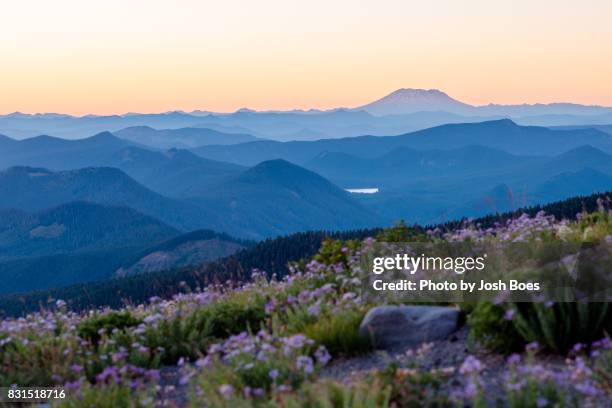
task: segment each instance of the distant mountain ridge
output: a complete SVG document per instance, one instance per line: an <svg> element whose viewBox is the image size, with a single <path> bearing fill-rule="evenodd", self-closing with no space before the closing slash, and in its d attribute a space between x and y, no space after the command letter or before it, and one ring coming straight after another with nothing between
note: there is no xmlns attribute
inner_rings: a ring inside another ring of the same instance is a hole
<svg viewBox="0 0 612 408"><path fill-rule="evenodd" d="M456 114L482 116L505 116L511 118L551 115L592 116L612 113L612 107L593 105L583 105L575 103L545 103L505 105L492 103L480 106L467 104L451 97L444 92L437 89L423 89L401 88L371 103L355 108L355 110L362 110L378 116L407 114L426 111L431 112L443 111Z"/></svg>
<svg viewBox="0 0 612 408"><path fill-rule="evenodd" d="M519 204L541 202L551 194L538 194L538 185L560 174L578 172L587 167L605 175L612 175L609 155L612 151L612 135L593 129L558 130L541 127L521 126L507 119L476 123L450 124L397 136L379 137L373 136L293 142L260 141L220 146L205 146L189 151L177 149L159 151L122 140L107 132L87 139L69 141L46 136L20 141L2 139L10 146L0 150L0 166L18 161L53 168L51 172L34 167L21 173L14 168L0 175L0 200L11 207L38 210L79 199L106 205L128 206L183 231L206 228L244 238L255 239L330 225L339 230L387 224L401 218L411 221L427 222L446 219L465 203L486 201L490 190L503 183L523 198ZM589 186L599 189L607 185L585 183L572 176L564 186L566 194L571 191L571 183L586 194ZM379 188L379 193L369 197L346 193L346 188ZM295 168L296 163L319 174ZM17 192L22 201L10 196L11 191ZM247 110L242 116L257 115ZM14 178L2 178L12 173Z"/></svg>
<svg viewBox="0 0 612 408"><path fill-rule="evenodd" d="M163 151L147 148L119 138L108 132L104 132L88 138L76 140L68 140L47 136L41 136L19 141L9 139L5 148L0 151L0 169L12 166L27 166L42 167L54 170L69 170L90 167L114 167L120 169L141 183L159 193L175 197L194 195L214 184L218 184L226 178L244 170L241 166L204 159L186 150L174 149Z"/></svg>
<svg viewBox="0 0 612 408"><path fill-rule="evenodd" d="M0 133L20 139L45 134L72 139L81 138L104 131L117 132L130 127L145 127L172 131L181 129L206 128L211 132L234 133L281 141L349 137L367 135L395 135L449 123L462 123L509 118L522 125L561 126L608 125L612 123L612 107L585 105L573 103L526 104L508 105L493 104L474 106L453 98L442 91L434 89L401 88L375 101L356 108L338 108L323 110L254 111L250 109L241 109L231 113L219 113L207 111L179 112L175 111L155 114L89 115L78 117L60 114L18 114L0 115ZM186 143L176 141L169 145L164 142L163 147L193 147L191 136L185 135ZM224 142L234 136L221 138Z"/></svg>
<svg viewBox="0 0 612 408"><path fill-rule="evenodd" d="M115 136L127 140L152 147L163 149L179 148L184 149L193 148L206 145L223 145L236 144L259 140L260 139L249 134L225 133L212 129L196 127L173 129L162 129L158 130L147 126L136 126L126 128L113 132Z"/></svg>
<svg viewBox="0 0 612 408"><path fill-rule="evenodd" d="M508 119L474 123L448 124L396 136L378 137L368 136L310 141L278 142L274 141L261 141L229 146L206 146L192 150L202 157L244 165L251 165L266 160L281 158L297 164L304 164L325 152L339 152L365 158L380 156L400 147L405 147L420 150L442 149L447 150L473 145L477 145L505 151L512 154L535 155L555 155L576 147L588 144L605 151L612 152L612 135L593 129L553 130L544 127L528 126L521 126Z"/></svg>

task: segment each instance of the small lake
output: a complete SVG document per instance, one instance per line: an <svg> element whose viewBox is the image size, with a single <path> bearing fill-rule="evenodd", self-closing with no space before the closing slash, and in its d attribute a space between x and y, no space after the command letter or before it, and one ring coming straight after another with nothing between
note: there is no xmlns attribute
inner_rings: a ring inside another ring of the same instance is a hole
<svg viewBox="0 0 612 408"><path fill-rule="evenodd" d="M345 190L351 193L364 194L374 194L379 192L379 189L377 188L350 188L348 189Z"/></svg>

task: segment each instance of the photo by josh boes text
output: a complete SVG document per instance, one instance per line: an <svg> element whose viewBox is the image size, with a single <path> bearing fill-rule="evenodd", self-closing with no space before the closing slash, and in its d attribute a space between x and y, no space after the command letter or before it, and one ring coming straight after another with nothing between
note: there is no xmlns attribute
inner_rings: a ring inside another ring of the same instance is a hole
<svg viewBox="0 0 612 408"><path fill-rule="evenodd" d="M509 300L523 302L564 301L601 301L610 296L609 278L610 272L609 256L612 252L609 243L591 247L542 243L512 243L503 245L483 243L444 243L426 242L394 243L376 242L361 252L363 292L364 297L385 298L390 301L419 302L454 302L484 300L499 301Z"/></svg>
<svg viewBox="0 0 612 408"><path fill-rule="evenodd" d="M494 282L490 282L483 280L479 282L472 282L461 280L458 282L452 282L446 281L438 282L422 279L417 282L406 280L387 282L381 279L373 280L373 289L379 291L413 291L417 290L424 291L447 291L458 290L470 292L479 291L540 291L540 282L521 282L517 280L511 279L507 282L500 280Z"/></svg>

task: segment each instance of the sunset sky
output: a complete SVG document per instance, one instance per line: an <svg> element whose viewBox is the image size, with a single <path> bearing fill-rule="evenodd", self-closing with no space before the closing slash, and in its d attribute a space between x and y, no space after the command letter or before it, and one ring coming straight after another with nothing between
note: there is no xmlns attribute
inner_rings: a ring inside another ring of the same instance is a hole
<svg viewBox="0 0 612 408"><path fill-rule="evenodd" d="M242 107L263 109L324 108L361 105L401 87L441 89L456 98L472 104L568 101L612 106L612 1L519 0L339 1L326 0L190 1L186 0L24 1L3 3L0 14L0 113L14 112L115 113L198 109L230 112Z"/></svg>

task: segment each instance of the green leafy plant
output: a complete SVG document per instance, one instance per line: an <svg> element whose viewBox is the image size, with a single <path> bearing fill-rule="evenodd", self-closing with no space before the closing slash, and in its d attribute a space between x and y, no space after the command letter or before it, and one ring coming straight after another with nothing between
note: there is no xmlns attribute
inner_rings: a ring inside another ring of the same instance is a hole
<svg viewBox="0 0 612 408"><path fill-rule="evenodd" d="M384 408L390 406L390 388L385 386L379 381L375 379L371 381L356 382L349 385L331 381L321 381L311 384L306 384L299 390L295 393L286 393L277 395L277 400L270 406L288 408L344 408L348 407L355 408Z"/></svg>
<svg viewBox="0 0 612 408"><path fill-rule="evenodd" d="M478 302L468 316L467 322L470 327L470 340L478 342L488 349L494 350L503 353L507 353L521 349L526 342L517 330L512 320L507 317L514 312L508 313L503 306L494 304L490 302Z"/></svg>
<svg viewBox="0 0 612 408"><path fill-rule="evenodd" d="M347 309L339 313L326 314L318 319L315 323L308 325L304 328L304 333L318 344L324 345L329 352L334 356L348 356L366 353L372 349L372 343L370 339L361 335L359 330L360 324L365 314L366 310L355 310Z"/></svg>
<svg viewBox="0 0 612 408"><path fill-rule="evenodd" d="M352 240L346 241L327 239L322 242L319 252L314 257L315 260L326 265L329 265L341 263L348 266L348 256L350 255L351 251L359 247L360 243L361 242Z"/></svg>
<svg viewBox="0 0 612 408"><path fill-rule="evenodd" d="M609 328L611 311L608 303L581 303L575 302L553 303L515 303L503 305L496 305L489 302L479 302L468 317L468 323L471 329L470 336L472 340L476 340L489 349L504 353L518 350L525 344L529 342L537 342L550 350L563 354L569 350L577 343L590 343L601 338Z"/></svg>
<svg viewBox="0 0 612 408"><path fill-rule="evenodd" d="M102 333L112 334L118 331L124 331L128 328L139 325L141 320L128 311L114 311L103 314L95 314L82 321L77 328L77 332L80 337L96 344L101 340Z"/></svg>
<svg viewBox="0 0 612 408"><path fill-rule="evenodd" d="M422 228L415 226L410 228L402 219L392 227L381 231L376 237L378 241L385 242L428 242L430 239L424 232Z"/></svg>
<svg viewBox="0 0 612 408"><path fill-rule="evenodd" d="M402 368L395 362L388 365L385 369L378 374L378 378L382 384L390 389L390 399L392 406L407 407L448 407L453 406L452 402L441 388L444 379L449 374L439 370L434 370L428 371L415 368Z"/></svg>
<svg viewBox="0 0 612 408"><path fill-rule="evenodd" d="M173 318L162 319L157 325L149 327L144 334L144 344L148 347L154 349L163 348L162 364L174 364L179 358L184 357L191 359L197 358L205 353L207 347L216 339L222 339L249 329L257 330L266 317L265 310L265 299L257 294L243 293L236 294L193 311L178 310Z"/></svg>
<svg viewBox="0 0 612 408"><path fill-rule="evenodd" d="M590 343L602 337L606 325L610 326L611 311L608 303L594 303L564 302L562 303L517 303L512 306L515 311L512 321L518 332L528 342L536 341L552 350L562 353L566 352L577 343Z"/></svg>

